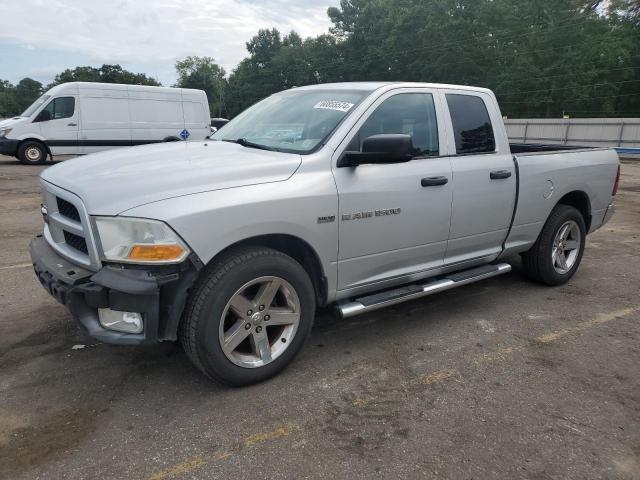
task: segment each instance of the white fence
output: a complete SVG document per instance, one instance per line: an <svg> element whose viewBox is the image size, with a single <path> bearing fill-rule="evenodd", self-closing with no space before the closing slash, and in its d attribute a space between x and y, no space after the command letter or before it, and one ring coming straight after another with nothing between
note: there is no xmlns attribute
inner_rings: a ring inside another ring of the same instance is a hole
<svg viewBox="0 0 640 480"><path fill-rule="evenodd" d="M575 146L592 146L617 147L618 151L640 148L640 118L581 118L579 119L506 119L505 123L510 142L515 143L546 144L557 144Z"/></svg>

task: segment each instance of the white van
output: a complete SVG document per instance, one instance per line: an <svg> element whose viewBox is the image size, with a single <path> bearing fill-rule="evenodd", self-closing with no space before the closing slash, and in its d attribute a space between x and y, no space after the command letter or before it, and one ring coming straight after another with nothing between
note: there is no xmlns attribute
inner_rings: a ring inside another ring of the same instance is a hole
<svg viewBox="0 0 640 480"><path fill-rule="evenodd" d="M72 82L55 86L39 98L20 116L0 122L0 154L15 156L26 165L44 163L48 155L80 155L112 148L171 141L203 140L211 133L209 108L206 93L202 90L102 83Z"/></svg>

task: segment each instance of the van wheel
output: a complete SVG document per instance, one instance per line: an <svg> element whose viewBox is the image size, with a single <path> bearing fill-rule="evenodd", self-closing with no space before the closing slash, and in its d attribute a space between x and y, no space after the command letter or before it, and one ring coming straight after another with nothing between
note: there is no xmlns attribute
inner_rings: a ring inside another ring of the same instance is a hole
<svg viewBox="0 0 640 480"><path fill-rule="evenodd" d="M522 261L525 273L533 280L547 285L554 286L564 284L574 275L580 264L586 241L586 228L583 216L576 208L565 205L557 205L551 213L536 242L531 249L522 255Z"/></svg>
<svg viewBox="0 0 640 480"><path fill-rule="evenodd" d="M47 152L46 147L41 142L35 141L26 141L19 146L17 154L18 158L23 164L32 165L42 164L46 162Z"/></svg>
<svg viewBox="0 0 640 480"><path fill-rule="evenodd" d="M275 250L259 247L247 247L230 252L205 270L190 295L180 327L179 337L184 349L194 364L210 378L225 385L236 386L252 384L274 376L289 364L301 348L311 330L315 313L315 292L310 278L302 266L289 256Z"/></svg>

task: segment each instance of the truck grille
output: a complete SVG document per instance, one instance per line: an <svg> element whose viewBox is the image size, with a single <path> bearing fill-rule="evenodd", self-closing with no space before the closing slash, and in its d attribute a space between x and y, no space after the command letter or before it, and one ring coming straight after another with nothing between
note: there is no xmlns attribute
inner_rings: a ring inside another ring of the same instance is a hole
<svg viewBox="0 0 640 480"><path fill-rule="evenodd" d="M93 270L98 270L101 264L94 241L89 217L82 201L75 195L41 179L43 199L43 213L45 217L44 236L50 246L62 256L72 262Z"/></svg>
<svg viewBox="0 0 640 480"><path fill-rule="evenodd" d="M70 247L83 253L88 256L88 250L85 238L74 234L65 230L63 230L64 237L65 241Z"/></svg>
<svg viewBox="0 0 640 480"><path fill-rule="evenodd" d="M73 220L77 222L81 222L79 213L76 207L71 203L59 197L56 197L57 201L58 210L61 215Z"/></svg>

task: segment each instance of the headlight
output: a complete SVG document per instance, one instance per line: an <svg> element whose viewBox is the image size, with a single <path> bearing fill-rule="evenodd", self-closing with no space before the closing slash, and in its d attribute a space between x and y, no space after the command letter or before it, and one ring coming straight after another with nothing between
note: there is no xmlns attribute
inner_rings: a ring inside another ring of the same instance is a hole
<svg viewBox="0 0 640 480"><path fill-rule="evenodd" d="M3 128L5 129L0 129L0 137L5 137L13 130L10 128Z"/></svg>
<svg viewBox="0 0 640 480"><path fill-rule="evenodd" d="M94 217L95 223L101 245L103 260L128 263L163 264L180 263L191 253L188 248L175 232L163 222L153 220L122 217Z"/></svg>

